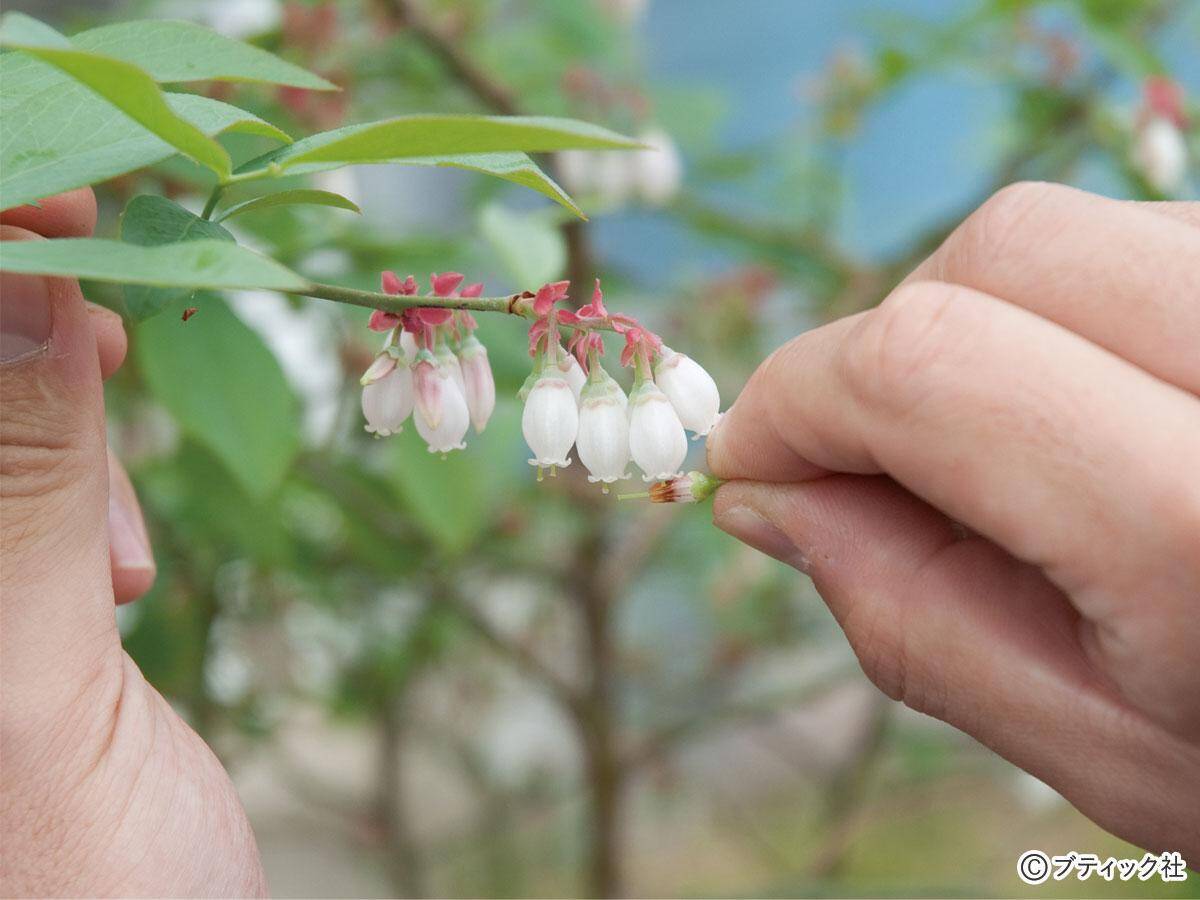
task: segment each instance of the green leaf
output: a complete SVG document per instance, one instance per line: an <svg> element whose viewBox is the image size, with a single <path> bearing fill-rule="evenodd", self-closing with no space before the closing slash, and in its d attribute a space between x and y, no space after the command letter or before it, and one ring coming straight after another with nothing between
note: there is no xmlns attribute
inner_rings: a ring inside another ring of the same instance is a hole
<svg viewBox="0 0 1200 900"><path fill-rule="evenodd" d="M47 26L19 13L6 13L0 23L0 44L30 54L59 69L109 102L145 128L184 154L213 170L221 178L229 177L232 167L231 159L223 147L190 122L175 113L153 79L143 70L127 62L76 48ZM62 121L54 123L59 127L68 127Z"/></svg>
<svg viewBox="0 0 1200 900"><path fill-rule="evenodd" d="M595 125L570 119L545 117L503 117L427 114L406 116L376 122L350 126L314 135L251 161L240 167L238 173L263 170L273 164L286 169L305 163L364 164L392 162L412 157L440 157L512 151L545 152L571 148L634 149L643 146L635 140Z"/></svg>
<svg viewBox="0 0 1200 900"><path fill-rule="evenodd" d="M177 154L175 148L149 132L86 88L39 61L16 53L0 54L0 112L5 126L0 131L0 208L9 208L63 191L94 184L164 160ZM236 107L203 96L169 93L164 96L172 110L208 135L242 131L290 143L290 137L274 126Z"/></svg>
<svg viewBox="0 0 1200 900"><path fill-rule="evenodd" d="M224 210L215 220L219 222L245 212L278 206L303 204L320 205L339 208L360 213L360 208L348 198L334 192L312 189L295 189L281 191L256 197L237 204Z"/></svg>
<svg viewBox="0 0 1200 900"><path fill-rule="evenodd" d="M526 154L521 152L497 152L427 157L399 157L379 162L418 167L449 167L490 175L531 189L555 201L581 218L587 218L571 197ZM309 174L339 168L344 163L336 162L298 164L287 168L288 174Z"/></svg>
<svg viewBox="0 0 1200 900"><path fill-rule="evenodd" d="M119 241L88 238L71 238L40 241L4 242L0 249L0 270L58 276L66 276L126 284L142 284L162 287L271 289L284 291L303 290L307 284L303 278L276 262L240 245L209 239L156 247L143 247Z"/></svg>
<svg viewBox="0 0 1200 900"><path fill-rule="evenodd" d="M279 365L260 337L233 314L224 301L214 295L204 295L198 302L199 312L185 323L177 316L161 316L138 325L134 337L135 355L149 389L188 434L210 449L253 497L265 497L280 485L299 448L299 407Z"/></svg>
<svg viewBox="0 0 1200 900"><path fill-rule="evenodd" d="M583 219L587 218L571 197L524 153L516 152L469 154L453 156L399 159L394 161L400 165L450 167L488 174L529 188L553 200Z"/></svg>
<svg viewBox="0 0 1200 900"><path fill-rule="evenodd" d="M520 413L513 402L501 399L483 435L470 435L468 449L449 454L446 459L430 453L410 422L403 434L389 439L394 447L394 464L391 470L392 484L417 526L447 557L455 557L469 550L492 524L502 508L509 502L518 478L513 474L518 465L525 469L520 437Z"/></svg>
<svg viewBox="0 0 1200 900"><path fill-rule="evenodd" d="M120 233L122 241L140 246L150 247L204 239L220 240L232 243L236 240L225 228L213 222L205 220L166 198L154 195L139 195L130 200L121 217ZM169 303L189 299L195 290L189 287L161 287L127 284L124 289L126 308L133 320L142 320L157 314Z"/></svg>
<svg viewBox="0 0 1200 900"><path fill-rule="evenodd" d="M496 204L490 204L482 209L479 215L480 230L518 285L539 285L560 279L566 265L566 247L561 231L542 214L517 212Z"/></svg>
<svg viewBox="0 0 1200 900"><path fill-rule="evenodd" d="M142 20L105 25L72 35L71 42L80 48L137 65L158 82L181 82L214 80L276 84L323 91L337 91L337 85L261 49L226 37L207 28L189 22L165 20Z"/></svg>

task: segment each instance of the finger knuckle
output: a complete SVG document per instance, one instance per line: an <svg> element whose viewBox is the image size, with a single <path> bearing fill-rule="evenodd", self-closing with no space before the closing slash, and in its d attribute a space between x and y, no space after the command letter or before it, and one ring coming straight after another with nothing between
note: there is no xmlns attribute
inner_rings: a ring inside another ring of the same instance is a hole
<svg viewBox="0 0 1200 900"><path fill-rule="evenodd" d="M843 345L837 365L853 396L863 405L898 413L907 412L922 402L932 381L929 371L959 353L969 313L960 290L941 283L916 282L899 287L877 308L867 315Z"/></svg>
<svg viewBox="0 0 1200 900"><path fill-rule="evenodd" d="M1007 255L1021 253L1020 248L1032 239L1044 240L1044 229L1040 223L1046 210L1054 208L1057 200L1065 189L1056 184L1037 182L1016 182L998 190L967 218L950 236L934 256L934 276L947 281L970 281L972 273L977 273L984 264Z"/></svg>

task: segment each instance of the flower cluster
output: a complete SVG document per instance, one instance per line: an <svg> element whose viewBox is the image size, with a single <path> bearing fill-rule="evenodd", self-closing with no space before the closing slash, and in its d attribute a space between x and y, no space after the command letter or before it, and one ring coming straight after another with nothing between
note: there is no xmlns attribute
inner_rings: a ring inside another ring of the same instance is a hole
<svg viewBox="0 0 1200 900"><path fill-rule="evenodd" d="M628 477L629 462L639 466L646 482L678 477L688 449L686 430L705 436L719 418L720 396L714 380L698 363L666 346L659 337L630 316L607 311L598 280L590 303L574 311L558 308L570 285L565 280L513 298L521 304L509 310L530 316L529 349L535 365L520 393L523 402L522 429L540 480L544 470L568 466L575 446L591 480L604 486ZM432 453L463 449L469 425L482 432L495 407L495 387L485 348L474 335L476 324L470 312L445 306L412 307L400 314L375 310L369 327L386 335L383 347L362 378L362 405L367 431L380 437L398 433L411 415ZM620 365L634 369L633 386L629 396L601 364L605 330L624 339ZM432 297L453 299L481 296L482 284L461 287L462 274L431 275ZM411 275L403 282L393 272L383 272L382 287L389 295L416 296L419 288Z"/></svg>
<svg viewBox="0 0 1200 900"><path fill-rule="evenodd" d="M532 310L535 320L528 333L534 368L521 392L526 402L521 427L534 456L529 461L540 470L570 465L570 449L574 444L591 481L607 485L630 476L626 469L631 459L642 471L646 482L676 477L687 453L686 428L699 436L709 433L719 415L720 396L714 380L698 363L664 345L661 339L629 316L607 311L598 280L590 303L575 311L555 308L566 295L568 282L546 285L533 297ZM625 339L620 364L634 369L634 383L629 397L599 362L605 350L600 330L611 330ZM563 331L571 332L565 347L560 343Z"/></svg>
<svg viewBox="0 0 1200 900"><path fill-rule="evenodd" d="M367 431L381 437L399 433L410 415L430 452L443 453L464 448L466 432L472 425L477 433L483 431L495 407L495 387L486 349L475 336L476 322L469 312L441 307L415 307L398 314L375 310L368 327L386 335L383 347L361 379L363 387L362 405ZM432 295L444 298L480 296L483 284L474 284L458 290L464 277L456 272L431 276ZM384 293L415 297L419 288L411 275L403 283L392 271L384 272L381 279Z"/></svg>

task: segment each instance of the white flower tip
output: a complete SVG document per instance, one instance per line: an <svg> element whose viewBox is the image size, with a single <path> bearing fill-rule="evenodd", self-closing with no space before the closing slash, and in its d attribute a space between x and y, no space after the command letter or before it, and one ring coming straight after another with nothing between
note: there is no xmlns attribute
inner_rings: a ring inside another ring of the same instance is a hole
<svg viewBox="0 0 1200 900"><path fill-rule="evenodd" d="M605 485L611 484L617 481L627 479L630 477L629 472L625 472L619 475L613 476L598 477L593 475L589 475L588 478L589 483L601 483Z"/></svg>
<svg viewBox="0 0 1200 900"><path fill-rule="evenodd" d="M569 466L572 461L571 457L567 456L558 460L530 458L527 462L531 465L539 468L548 467L552 467L565 468Z"/></svg>

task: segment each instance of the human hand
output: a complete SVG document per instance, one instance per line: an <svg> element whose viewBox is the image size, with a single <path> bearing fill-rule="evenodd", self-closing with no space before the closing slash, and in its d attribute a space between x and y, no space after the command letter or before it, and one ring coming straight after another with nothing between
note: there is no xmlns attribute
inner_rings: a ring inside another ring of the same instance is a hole
<svg viewBox="0 0 1200 900"><path fill-rule="evenodd" d="M113 603L135 599L153 583L154 565L137 501L121 466L107 453L101 380L120 367L126 339L119 317L83 300L77 281L3 273L0 289L0 594L0 832L5 836L0 891L5 896L250 896L266 891L253 836L228 777L209 749L144 678L120 646ZM2 213L0 236L5 241L90 235L97 211L91 191L83 189Z"/></svg>
<svg viewBox="0 0 1200 900"><path fill-rule="evenodd" d="M711 472L729 481L715 495L715 524L739 538L809 574L845 632L868 676L891 697L956 726L1048 783L1101 826L1143 847L1200 856L1200 203L1137 204L1112 201L1056 185L1018 184L1001 191L969 218L877 308L808 332L782 347L763 364L707 442Z"/></svg>

